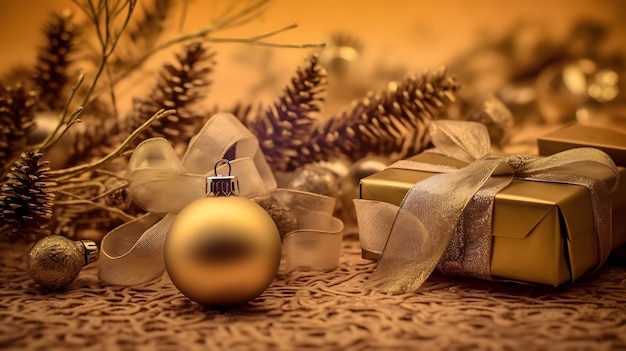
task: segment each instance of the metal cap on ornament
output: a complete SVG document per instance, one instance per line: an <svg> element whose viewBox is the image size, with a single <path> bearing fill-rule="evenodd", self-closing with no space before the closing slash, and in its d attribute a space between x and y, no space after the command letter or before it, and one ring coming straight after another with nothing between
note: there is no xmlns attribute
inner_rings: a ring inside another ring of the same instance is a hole
<svg viewBox="0 0 626 351"><path fill-rule="evenodd" d="M225 196L238 195L239 191L239 187L237 177L231 175L231 167L230 162L226 159L220 159L215 163L214 170L214 176L208 176L206 179L206 186L205 190L206 196ZM226 164L228 167L228 175L217 175L217 169L220 164Z"/></svg>
<svg viewBox="0 0 626 351"><path fill-rule="evenodd" d="M86 240L82 240L80 241L84 248L85 265L97 261L99 256L99 250L95 242L94 241Z"/></svg>

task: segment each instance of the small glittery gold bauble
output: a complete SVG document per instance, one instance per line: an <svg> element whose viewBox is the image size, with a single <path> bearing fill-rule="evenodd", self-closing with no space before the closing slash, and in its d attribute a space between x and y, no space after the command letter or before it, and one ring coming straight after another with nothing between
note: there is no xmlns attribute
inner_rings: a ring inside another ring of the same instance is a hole
<svg viewBox="0 0 626 351"><path fill-rule="evenodd" d="M244 197L227 196L201 198L185 207L177 216L168 233L165 245L165 263L167 271L174 285L185 295L192 300L204 306L220 308L239 305L248 302L261 294L273 281L279 266L281 254L281 241L277 228L272 219L259 205Z"/></svg>
<svg viewBox="0 0 626 351"><path fill-rule="evenodd" d="M253 198L252 200L262 207L270 216L276 225L282 241L288 233L298 229L298 222L296 217L292 210L283 203L283 202L272 196L261 197Z"/></svg>
<svg viewBox="0 0 626 351"><path fill-rule="evenodd" d="M504 103L497 98L488 95L466 118L469 120L478 122L482 124L486 127L489 134L492 146L502 146L506 144L514 123L514 119L512 113Z"/></svg>
<svg viewBox="0 0 626 351"><path fill-rule="evenodd" d="M33 280L44 288L53 290L61 288L71 283L79 273L83 266L97 259L97 248L94 242L86 240L80 241L73 241L65 237L57 235L44 237L34 244L27 256L27 271Z"/></svg>
<svg viewBox="0 0 626 351"><path fill-rule="evenodd" d="M320 165L310 164L303 167L291 181L286 188L290 189L309 192L332 197L336 197L338 194L338 182L336 174L332 171Z"/></svg>

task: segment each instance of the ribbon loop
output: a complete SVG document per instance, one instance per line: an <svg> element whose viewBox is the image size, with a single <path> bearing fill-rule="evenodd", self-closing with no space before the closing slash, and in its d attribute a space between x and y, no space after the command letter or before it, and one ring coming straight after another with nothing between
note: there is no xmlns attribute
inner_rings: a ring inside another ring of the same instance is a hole
<svg viewBox="0 0 626 351"><path fill-rule="evenodd" d="M430 123L429 132L433 144L438 152L450 157L469 163L475 160L488 156L491 148L489 134L485 126L477 122L445 120L441 120Z"/></svg>
<svg viewBox="0 0 626 351"><path fill-rule="evenodd" d="M190 203L205 196L206 178L216 172L223 174L230 166L230 172L239 178L239 195L250 198L272 196L291 197L290 202L299 224L298 230L286 235L293 238L306 237L308 245L298 245L298 251L286 255L287 267L305 267L313 269L334 269L338 263L343 223L332 216L335 199L309 193L293 195L287 190L276 189L276 181L259 147L257 138L232 114L220 113L213 116L191 140L181 161L164 138L147 139L138 146L129 160L127 174L131 199L150 213L110 231L103 239L101 246L102 258L99 265L99 278L106 283L124 285L138 284L155 278L164 271L163 250L166 234L177 213ZM216 167L216 161L224 158L233 149L236 159ZM307 250L308 260L298 258L303 255L302 250ZM308 220L313 214L317 220Z"/></svg>

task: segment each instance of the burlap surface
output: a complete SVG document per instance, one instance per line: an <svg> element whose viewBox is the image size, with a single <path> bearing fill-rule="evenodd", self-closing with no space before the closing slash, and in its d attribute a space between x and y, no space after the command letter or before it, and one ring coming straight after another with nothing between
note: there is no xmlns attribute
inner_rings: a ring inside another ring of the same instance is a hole
<svg viewBox="0 0 626 351"><path fill-rule="evenodd" d="M613 264L574 284L558 289L507 283L496 283L438 275L432 276L418 292L404 295L371 294L362 291L362 284L375 266L361 257L355 235L348 235L345 240L339 269L326 273L306 272L288 275L281 274L264 294L244 307L223 311L205 310L178 293L166 276L143 286L131 287L106 286L97 280L95 265L86 267L75 282L65 291L44 294L25 272L24 256L28 246L4 243L0 244L0 349L13 350L364 350L609 350L626 349L626 268Z"/></svg>

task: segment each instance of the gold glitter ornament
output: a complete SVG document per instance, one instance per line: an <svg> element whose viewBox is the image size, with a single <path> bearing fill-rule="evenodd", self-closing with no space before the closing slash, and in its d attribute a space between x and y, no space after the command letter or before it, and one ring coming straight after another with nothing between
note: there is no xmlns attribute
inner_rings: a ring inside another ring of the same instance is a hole
<svg viewBox="0 0 626 351"><path fill-rule="evenodd" d="M83 267L88 264L97 260L98 256L98 249L95 242L89 240L73 241L65 237L57 235L53 235L44 237L34 244L27 256L27 271L33 280L45 289L52 290L59 289L73 282Z"/></svg>
<svg viewBox="0 0 626 351"><path fill-rule="evenodd" d="M281 241L277 227L272 219L263 208L248 198L235 196L238 191L238 184L235 177L230 175L230 171L228 176L217 175L207 178L207 197L193 202L187 206L178 214L167 235L164 252L166 269L174 285L188 298L206 307L223 308L241 305L259 296L273 281L279 266L281 255ZM220 160L216 165L227 160Z"/></svg>
<svg viewBox="0 0 626 351"><path fill-rule="evenodd" d="M337 197L339 192L337 175L334 172L323 166L318 164L308 164L303 167L289 183L287 187L289 189L310 192L317 194L333 197Z"/></svg>
<svg viewBox="0 0 626 351"><path fill-rule="evenodd" d="M286 206L283 202L272 196L261 197L253 198L252 200L263 208L270 216L276 225L282 241L288 233L298 229L298 224L296 216L290 208Z"/></svg>

